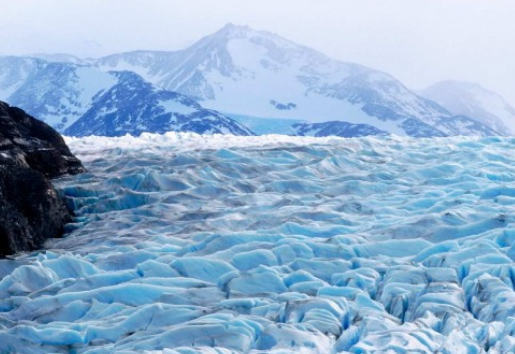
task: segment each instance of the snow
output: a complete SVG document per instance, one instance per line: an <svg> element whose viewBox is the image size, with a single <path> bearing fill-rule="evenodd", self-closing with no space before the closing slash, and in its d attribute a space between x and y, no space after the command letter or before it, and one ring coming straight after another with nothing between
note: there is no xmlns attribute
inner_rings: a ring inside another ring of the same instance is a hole
<svg viewBox="0 0 515 354"><path fill-rule="evenodd" d="M515 148L515 138L462 138L414 139L392 136L347 139L279 136L243 137L227 135L202 136L189 133L161 135L66 138L67 143L89 169L87 173L54 181L77 214L64 239L49 240L47 249L0 261L0 352L32 353L149 353L156 354L199 353L471 353L506 354L514 352L515 305L514 281L515 233L515 205L511 186L515 181L515 158L506 152Z"/></svg>
<svg viewBox="0 0 515 354"><path fill-rule="evenodd" d="M311 122L321 122L337 120L353 123L362 123L367 122L383 130L399 135L405 135L404 131L397 126L398 122L386 121L371 117L361 110L363 104L353 104L348 101L318 94L315 87L310 88L301 82L301 76L309 75L306 71L306 53L288 53L293 57L281 62L273 57L273 47L265 46L254 38L237 38L229 41L226 47L236 68L233 76L228 77L213 69L205 74L209 82L216 82L215 91L215 99L203 101L205 107L225 112L229 115L250 116L268 118L305 120ZM325 79L325 85L343 80L348 73L342 69L338 69ZM298 106L293 110L279 110L269 103L273 100L280 102L292 102ZM263 64L263 59L274 63L273 69ZM315 69L323 70L324 66Z"/></svg>
<svg viewBox="0 0 515 354"><path fill-rule="evenodd" d="M4 100L2 101L7 101L8 99L21 85L10 85L12 86L5 87L5 86L0 89L0 99ZM0 80L1 83L3 81L1 77Z"/></svg>
<svg viewBox="0 0 515 354"><path fill-rule="evenodd" d="M145 79L149 79L150 77L148 73L148 69L139 65L132 64L127 62L122 59L116 62L116 71L129 71L133 72L137 74ZM114 69L110 66L106 65L99 64L101 65L96 65L101 69L102 69L106 71L112 70Z"/></svg>
<svg viewBox="0 0 515 354"><path fill-rule="evenodd" d="M230 25L182 50L158 53L149 51L125 53L99 59L95 65L104 70L131 70L139 74L157 87L184 94L200 101L204 107L222 112L232 117L243 116L268 119L299 120L315 123L333 121L370 124L381 130L398 135L406 135L405 130L399 126L407 117L420 119L424 123L437 127L442 117L449 118L449 113L436 105L429 103L410 91L390 75L358 65L334 60L314 50L294 43L274 34L241 26ZM278 109L272 102L295 105L293 109ZM284 133L289 127L285 127L273 133ZM456 135L457 131L450 128L451 135ZM361 109L368 103L367 112ZM263 133L272 133L267 129Z"/></svg>
<svg viewBox="0 0 515 354"><path fill-rule="evenodd" d="M64 131L79 119L91 106L94 96L104 91L109 89L117 83L116 77L110 74L88 66L77 66L73 68L73 77L69 78L70 81L55 84L63 91L57 106L47 106L47 113L39 116L38 117L50 125L57 127L58 125L60 131ZM67 121L63 123L62 118L66 117ZM40 88L43 93L45 88Z"/></svg>
<svg viewBox="0 0 515 354"><path fill-rule="evenodd" d="M298 134L297 130L290 125L299 122L318 123L335 121L353 124L368 124L382 131L397 135L423 136L504 134L513 123L515 111L493 94L470 95L470 101L481 101L478 105L504 117L454 117L450 112L431 101L419 97L390 75L355 64L337 61L311 49L294 43L271 33L253 30L247 27L229 25L212 35L204 38L185 49L173 52L141 51L117 54L98 59L90 59L74 64L78 58L57 55L44 59L7 57L0 58L0 98L9 96L11 102L67 134L80 136L88 134L120 135L126 132L138 135L141 131L163 132L172 127L177 131L189 130L200 133L217 132L237 134L251 133L230 123L213 120L208 127L196 121L180 124L178 116L167 122L158 115L154 117L148 110L172 112L183 114L199 113L202 108L177 105L169 101L155 100L146 105L135 99L133 111L147 110L144 115L132 114L123 109L128 104L123 104L107 112L102 107L109 103L114 107L119 102L145 94L150 90L157 94L160 89L181 93L201 103L203 107L219 111L245 124L257 134ZM116 90L110 90L116 82L116 77L127 76L129 71L140 76L136 79L120 82ZM106 113L110 113L109 126L96 124ZM315 135L321 131L314 130L306 131L304 135ZM367 131L364 126L351 129L356 132ZM326 134L331 131L329 123L322 132ZM110 102L100 102L107 99L105 92L110 92ZM81 116L86 118L69 129ZM333 125L333 134L339 128ZM124 71L116 74L110 70ZM345 134L340 125L340 135ZM132 126L139 130L129 131Z"/></svg>
<svg viewBox="0 0 515 354"><path fill-rule="evenodd" d="M31 75L38 66L37 62L29 58L15 57L8 56L6 57L0 57L0 99L6 101L9 99L12 94L16 92Z"/></svg>
<svg viewBox="0 0 515 354"><path fill-rule="evenodd" d="M177 101L171 100L164 100L166 101L162 101L158 102L158 105L164 108L165 112L169 112L184 115L188 115L198 110L194 107L192 107L188 106L183 103Z"/></svg>
<svg viewBox="0 0 515 354"><path fill-rule="evenodd" d="M508 104L501 96L494 92L490 91L475 83L456 81L448 81L438 82L423 90L420 93L438 103L453 113L467 115L477 120L486 124L502 134L515 135L515 109Z"/></svg>
<svg viewBox="0 0 515 354"><path fill-rule="evenodd" d="M116 75L115 76L87 66L79 66L75 71L81 92L78 102L81 107L87 107L92 101L93 97L102 91L107 91L117 83Z"/></svg>
<svg viewBox="0 0 515 354"><path fill-rule="evenodd" d="M7 99L11 105L21 107L32 115L46 122L60 131L63 131L70 126L90 108L94 96L116 84L117 80L115 76L94 67L55 62L51 63L32 58L14 58L9 61L9 57L5 58L0 57L0 61L6 61L0 74L0 84L3 88L0 94L0 99Z"/></svg>

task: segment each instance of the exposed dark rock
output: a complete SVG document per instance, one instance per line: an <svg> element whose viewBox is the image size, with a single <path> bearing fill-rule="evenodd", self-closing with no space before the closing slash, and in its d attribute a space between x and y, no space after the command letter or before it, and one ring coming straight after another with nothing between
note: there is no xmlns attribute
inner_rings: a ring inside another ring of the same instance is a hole
<svg viewBox="0 0 515 354"><path fill-rule="evenodd" d="M26 166L38 171L50 178L54 178L67 174L76 174L85 171L80 161L72 154L61 136L52 128L45 123L32 117L19 108L11 107L4 102L0 102L0 165L15 165Z"/></svg>
<svg viewBox="0 0 515 354"><path fill-rule="evenodd" d="M46 124L28 115L22 110L0 102L0 258L22 251L30 251L41 247L47 238L59 237L63 234L64 224L71 220L71 214L63 201L47 178L53 178L68 174L75 174L85 171L80 161L72 155L61 136Z"/></svg>
<svg viewBox="0 0 515 354"><path fill-rule="evenodd" d="M71 220L71 215L62 200L49 181L39 172L23 166L0 166L0 257L23 251L33 250L41 247L47 238L62 236L64 224Z"/></svg>

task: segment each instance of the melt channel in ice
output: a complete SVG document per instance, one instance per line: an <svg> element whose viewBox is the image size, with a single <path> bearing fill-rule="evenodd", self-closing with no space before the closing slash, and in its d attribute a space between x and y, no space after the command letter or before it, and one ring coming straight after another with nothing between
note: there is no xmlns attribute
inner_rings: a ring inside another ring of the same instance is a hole
<svg viewBox="0 0 515 354"><path fill-rule="evenodd" d="M72 149L85 163L90 172L55 182L77 214L73 224L68 225L66 238L48 241L47 250L0 261L0 353L106 353L188 354L265 353L479 353L500 354L515 352L515 214L515 138L441 138L437 139L379 138L340 139L332 138L198 136L184 133L134 137L67 139Z"/></svg>

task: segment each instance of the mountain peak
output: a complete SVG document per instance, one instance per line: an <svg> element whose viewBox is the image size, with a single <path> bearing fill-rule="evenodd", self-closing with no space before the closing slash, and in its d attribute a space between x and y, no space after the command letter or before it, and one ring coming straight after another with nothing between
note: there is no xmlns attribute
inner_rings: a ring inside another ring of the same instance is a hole
<svg viewBox="0 0 515 354"><path fill-rule="evenodd" d="M214 34L216 35L214 36L231 37L243 37L247 36L250 32L255 32L249 26L245 25L237 25L232 23L228 23Z"/></svg>
<svg viewBox="0 0 515 354"><path fill-rule="evenodd" d="M212 35L205 37L210 38L220 41L220 39L224 39L220 42L222 42L233 39L252 38L260 38L280 43L283 46L289 47L293 46L298 47L303 47L298 44L284 38L272 32L267 31L263 30L257 30L252 28L247 25L237 25L232 23L228 23Z"/></svg>

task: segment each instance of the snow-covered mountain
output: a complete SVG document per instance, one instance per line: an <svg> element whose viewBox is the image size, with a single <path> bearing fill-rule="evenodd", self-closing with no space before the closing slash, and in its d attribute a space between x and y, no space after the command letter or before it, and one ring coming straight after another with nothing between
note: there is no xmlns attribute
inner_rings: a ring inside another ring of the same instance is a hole
<svg viewBox="0 0 515 354"><path fill-rule="evenodd" d="M37 58L0 57L0 97L12 104L23 108L30 114L46 122L65 134L83 136L92 134L114 136L127 134L138 135L142 132L162 133L168 131L207 133L228 133L236 135L251 135L252 132L232 119L212 110L205 109L193 100L180 94L156 88L136 74L129 72L107 72L90 65L78 65L61 62L48 62Z"/></svg>
<svg viewBox="0 0 515 354"><path fill-rule="evenodd" d="M156 85L165 89L179 92L202 101L203 106L221 111L229 115L244 115L256 117L301 119L313 123L340 121L356 124L370 124L380 130L401 135L425 136L428 124L439 135L458 135L466 133L460 129L464 117L456 117L443 107L412 92L397 80L388 74L359 65L332 60L323 54L265 31L256 31L248 27L229 24L214 34L206 37L184 50L172 52L137 51L100 58L95 64L106 70L132 70ZM474 134L482 135L492 127L481 126Z"/></svg>
<svg viewBox="0 0 515 354"><path fill-rule="evenodd" d="M436 102L454 114L472 117L482 123L491 127L499 132L508 132L515 135L515 109L511 106L498 94L487 89L476 83L449 80L445 81L439 82L421 91L420 94Z"/></svg>
<svg viewBox="0 0 515 354"><path fill-rule="evenodd" d="M0 99L5 101L27 82L34 73L44 65L44 61L30 58L11 56L0 56Z"/></svg>
<svg viewBox="0 0 515 354"><path fill-rule="evenodd" d="M169 131L186 132L192 132L200 134L215 134L254 135L250 130L233 120L213 110L204 109L195 101L181 94L160 89L156 89L153 85L145 81L135 73L126 71L122 72L109 72L117 80L116 84L95 96L87 112L71 126L64 131L66 135L77 136L99 135L104 136L122 136L126 134L139 135L144 132L165 133Z"/></svg>
<svg viewBox="0 0 515 354"><path fill-rule="evenodd" d="M333 60L321 53L297 44L271 33L229 24L214 34L204 38L186 49L174 52L138 51L113 55L95 60L91 59L82 60L62 54L51 56L39 55L39 58L17 57L0 57L0 98L21 107L60 130L80 135L104 132L140 132L153 127L154 131L192 129L196 132L250 132L243 122L251 122L252 130L268 133L299 134L309 131L313 134L329 133L361 136L368 133L407 135L417 137L427 137L461 135L505 135L509 130L498 120L473 116L476 112L452 112L433 101L415 94L390 75L360 65ZM179 119L170 117L164 119L158 115L164 112L159 95L170 96L157 89L176 92L201 102L206 111L199 107L194 116ZM156 87L154 89L135 76L120 83L124 76L112 72L131 71ZM71 126L88 113L86 119L71 130ZM300 122L308 126L292 127ZM101 97L100 93L108 93L109 97ZM104 123L99 119L112 119ZM278 130L269 129L276 124ZM139 82L132 86L132 80ZM153 103L145 104L144 99ZM159 122L164 123L157 129Z"/></svg>
<svg viewBox="0 0 515 354"><path fill-rule="evenodd" d="M94 97L101 92L114 86L117 82L117 78L110 74L90 66L82 66L66 63L57 63L31 58L5 57L0 59L0 85L3 89L1 98L13 105L21 107L30 114L44 121L62 133L82 116L90 107Z"/></svg>

